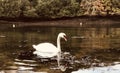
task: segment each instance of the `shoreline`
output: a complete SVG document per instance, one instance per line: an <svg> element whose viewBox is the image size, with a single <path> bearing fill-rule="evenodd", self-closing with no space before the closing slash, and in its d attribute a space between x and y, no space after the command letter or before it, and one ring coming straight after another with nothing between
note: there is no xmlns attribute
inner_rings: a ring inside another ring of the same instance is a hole
<svg viewBox="0 0 120 73"><path fill-rule="evenodd" d="M55 26L56 27L120 27L120 16L83 16L79 17L68 17L62 18L52 19L48 19L44 20L43 18L43 20L35 18L36 19L32 18L34 19L29 18L27 19L28 18L24 19L17 19L17 17L15 21L15 18L9 18L9 20L5 19L7 20L3 19L0 19L0 23L7 24L7 23L14 24L18 27L22 27L33 26L40 26L47 27L47 26L51 27Z"/></svg>

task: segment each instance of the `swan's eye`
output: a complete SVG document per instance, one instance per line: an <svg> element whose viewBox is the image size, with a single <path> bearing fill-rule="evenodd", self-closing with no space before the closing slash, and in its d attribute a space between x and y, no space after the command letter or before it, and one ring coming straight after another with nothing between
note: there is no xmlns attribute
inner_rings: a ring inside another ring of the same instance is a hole
<svg viewBox="0 0 120 73"><path fill-rule="evenodd" d="M64 35L62 36L65 38L68 36Z"/></svg>

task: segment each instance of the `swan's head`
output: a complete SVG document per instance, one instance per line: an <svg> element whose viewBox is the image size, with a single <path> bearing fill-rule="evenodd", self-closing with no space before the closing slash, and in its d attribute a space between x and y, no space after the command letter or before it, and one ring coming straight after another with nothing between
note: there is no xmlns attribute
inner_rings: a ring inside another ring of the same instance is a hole
<svg viewBox="0 0 120 73"><path fill-rule="evenodd" d="M58 37L65 39L63 40L67 41L66 36L66 34L62 32L61 33L60 32L58 36L60 36Z"/></svg>

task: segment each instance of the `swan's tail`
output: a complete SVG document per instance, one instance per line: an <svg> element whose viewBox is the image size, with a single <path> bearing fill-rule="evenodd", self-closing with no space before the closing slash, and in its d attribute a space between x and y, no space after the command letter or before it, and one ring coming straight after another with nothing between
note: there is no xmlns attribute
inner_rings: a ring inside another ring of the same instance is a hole
<svg viewBox="0 0 120 73"><path fill-rule="evenodd" d="M37 54L37 51L34 51L33 54Z"/></svg>
<svg viewBox="0 0 120 73"><path fill-rule="evenodd" d="M33 48L36 49L36 45L32 45Z"/></svg>

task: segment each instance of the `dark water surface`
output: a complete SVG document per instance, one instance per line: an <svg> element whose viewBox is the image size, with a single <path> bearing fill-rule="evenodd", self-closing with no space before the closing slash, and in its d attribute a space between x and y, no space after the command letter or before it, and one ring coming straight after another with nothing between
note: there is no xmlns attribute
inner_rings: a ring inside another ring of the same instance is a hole
<svg viewBox="0 0 120 73"><path fill-rule="evenodd" d="M1 27L4 25L1 25L0 34L0 73L54 73L60 73L64 72L66 73L70 73L73 71L75 71L82 68L86 68L100 66L106 66L111 65L115 62L120 62L120 28L106 28L82 28L62 27L38 27L34 26L28 27L21 27L19 28L12 25L11 25L8 27ZM34 55L31 53L35 50L32 47L33 44L38 44L44 42L50 42L56 45L56 40L58 33L59 33L62 32L66 33L68 41L66 42L63 40L61 40L61 44L63 53L66 54L64 53L68 54L68 59L66 58L63 59L63 66L67 68L66 69L65 71L62 71L56 68L57 67L57 63L55 60L43 59L39 59ZM70 59L75 58L72 60Z"/></svg>

